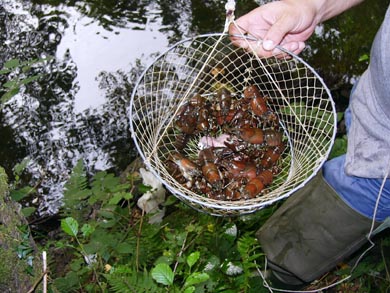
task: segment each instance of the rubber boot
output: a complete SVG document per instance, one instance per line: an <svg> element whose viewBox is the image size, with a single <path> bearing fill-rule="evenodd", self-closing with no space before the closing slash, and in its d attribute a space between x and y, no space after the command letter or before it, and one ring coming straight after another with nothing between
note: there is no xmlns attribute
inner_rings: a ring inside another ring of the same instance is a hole
<svg viewBox="0 0 390 293"><path fill-rule="evenodd" d="M269 267L277 279L286 285L303 285L309 283L318 278L333 268L343 260L361 247L367 240L366 236L370 230L372 224L372 220L362 215L351 208L341 199L330 185L324 180L321 171L302 188L292 195L282 205L255 234L260 242L268 260Z"/></svg>

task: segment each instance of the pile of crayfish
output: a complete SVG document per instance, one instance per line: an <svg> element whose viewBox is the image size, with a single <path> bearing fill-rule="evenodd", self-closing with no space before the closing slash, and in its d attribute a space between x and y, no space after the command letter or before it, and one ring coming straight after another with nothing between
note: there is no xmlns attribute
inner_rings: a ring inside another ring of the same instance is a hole
<svg viewBox="0 0 390 293"><path fill-rule="evenodd" d="M282 131L280 131L278 116L267 105L266 98L262 96L256 85L251 85L244 89L242 95L233 93L225 87L219 89L215 95L206 97L199 94L193 96L178 109L174 122L174 126L176 134L175 151L170 154L166 162L167 169L176 180L187 188L198 194L203 194L210 198L220 200L231 200L252 199L262 194L265 188L273 182L274 178L280 171L279 160L285 148ZM188 143L194 140L198 141L198 148L195 156L189 154Z"/></svg>

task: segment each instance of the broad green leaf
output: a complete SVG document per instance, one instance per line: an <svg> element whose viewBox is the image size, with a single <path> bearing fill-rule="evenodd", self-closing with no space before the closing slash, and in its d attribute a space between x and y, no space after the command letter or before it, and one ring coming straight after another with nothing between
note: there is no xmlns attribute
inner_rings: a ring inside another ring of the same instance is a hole
<svg viewBox="0 0 390 293"><path fill-rule="evenodd" d="M154 280L159 283L170 286L173 284L174 274L171 268L167 264L163 263L159 263L152 269L151 273Z"/></svg>
<svg viewBox="0 0 390 293"><path fill-rule="evenodd" d="M34 207L26 207L21 210L23 215L26 217L28 217L33 214L36 210L36 208Z"/></svg>
<svg viewBox="0 0 390 293"><path fill-rule="evenodd" d="M28 72L31 68L31 66L27 65L25 66L24 66L21 68L23 73L24 73Z"/></svg>
<svg viewBox="0 0 390 293"><path fill-rule="evenodd" d="M98 214L104 218L109 219L114 219L115 217L114 211L109 209L109 208L104 209L106 210L102 210L98 211Z"/></svg>
<svg viewBox="0 0 390 293"><path fill-rule="evenodd" d="M361 62L369 60L369 58L370 58L368 54L364 54L359 57L358 61Z"/></svg>
<svg viewBox="0 0 390 293"><path fill-rule="evenodd" d="M30 161L30 158L27 157L23 159L20 163L16 164L13 168L14 173L20 175L26 168L26 167Z"/></svg>
<svg viewBox="0 0 390 293"><path fill-rule="evenodd" d="M133 198L133 194L129 192L126 192L122 193L123 198L126 200L134 199Z"/></svg>
<svg viewBox="0 0 390 293"><path fill-rule="evenodd" d="M28 196L31 192L35 190L33 187L27 186L20 189L10 191L10 195L13 200L18 202L19 201L24 198Z"/></svg>
<svg viewBox="0 0 390 293"><path fill-rule="evenodd" d="M196 290L195 286L189 286L191 287L187 287L184 291L183 293L191 293L195 292L195 288Z"/></svg>
<svg viewBox="0 0 390 293"><path fill-rule="evenodd" d="M67 218L61 220L61 228L62 228L64 232L73 237L76 237L78 233L78 223L75 219L71 217L67 217Z"/></svg>
<svg viewBox="0 0 390 293"><path fill-rule="evenodd" d="M19 60L20 59L15 59L17 58L9 60L6 63L5 61L4 67L7 68L14 68L18 67L20 63Z"/></svg>
<svg viewBox="0 0 390 293"><path fill-rule="evenodd" d="M2 86L5 88L14 88L18 86L19 85L17 81L13 80L9 80L11 81L5 82Z"/></svg>
<svg viewBox="0 0 390 293"><path fill-rule="evenodd" d="M85 224L81 227L81 231L84 237L87 237L93 233L95 229L89 224Z"/></svg>
<svg viewBox="0 0 390 293"><path fill-rule="evenodd" d="M11 72L11 70L9 69L1 69L0 72L0 74L5 74Z"/></svg>
<svg viewBox="0 0 390 293"><path fill-rule="evenodd" d="M117 193L113 195L113 196L108 203L110 205L116 205L121 201L123 197L121 193Z"/></svg>
<svg viewBox="0 0 390 293"><path fill-rule="evenodd" d="M207 273L199 272L195 272L188 276L185 282L184 287L188 287L197 284L207 281L210 277Z"/></svg>
<svg viewBox="0 0 390 293"><path fill-rule="evenodd" d="M114 196L110 199L109 204L112 205L117 205L122 199L126 200L129 200L133 198L133 195L131 193L127 192L118 192L113 195Z"/></svg>
<svg viewBox="0 0 390 293"><path fill-rule="evenodd" d="M139 192L144 193L145 193L153 189L152 187L147 185L141 184L139 184L138 187Z"/></svg>
<svg viewBox="0 0 390 293"><path fill-rule="evenodd" d="M1 96L0 101L1 103L5 103L9 101L12 97L19 93L20 88L14 88L8 91L4 94Z"/></svg>
<svg viewBox="0 0 390 293"><path fill-rule="evenodd" d="M41 75L37 75L29 77L28 77L22 80L21 79L21 84L25 84L24 85L37 80L39 79Z"/></svg>
<svg viewBox="0 0 390 293"><path fill-rule="evenodd" d="M200 252L198 251L196 251L192 253L187 257L187 263L190 268L197 262L200 257Z"/></svg>

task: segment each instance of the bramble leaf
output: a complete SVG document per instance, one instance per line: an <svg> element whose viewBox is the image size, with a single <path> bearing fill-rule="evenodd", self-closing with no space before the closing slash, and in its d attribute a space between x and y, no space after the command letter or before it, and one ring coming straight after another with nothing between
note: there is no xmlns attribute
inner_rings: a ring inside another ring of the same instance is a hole
<svg viewBox="0 0 390 293"><path fill-rule="evenodd" d="M78 223L75 219L71 217L67 217L67 218L61 220L61 228L62 228L64 232L73 237L76 237L78 233Z"/></svg>
<svg viewBox="0 0 390 293"><path fill-rule="evenodd" d="M200 252L198 251L196 251L192 253L187 257L187 263L190 268L197 262L200 257Z"/></svg>
<svg viewBox="0 0 390 293"><path fill-rule="evenodd" d="M171 285L173 284L174 274L171 268L167 264L163 263L159 263L152 269L151 273L154 280L159 283L170 286Z"/></svg>
<svg viewBox="0 0 390 293"><path fill-rule="evenodd" d="M210 277L207 273L199 272L195 272L188 276L185 282L184 287L188 287L195 284L201 283L207 281Z"/></svg>

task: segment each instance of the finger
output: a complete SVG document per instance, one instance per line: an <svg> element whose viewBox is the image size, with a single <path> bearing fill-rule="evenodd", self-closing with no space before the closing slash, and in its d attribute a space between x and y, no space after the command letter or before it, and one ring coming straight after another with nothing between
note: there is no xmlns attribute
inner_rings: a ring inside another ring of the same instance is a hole
<svg viewBox="0 0 390 293"><path fill-rule="evenodd" d="M301 42L291 42L283 44L282 47L288 51L294 53L294 54L298 54L302 52L305 47L305 43L300 41Z"/></svg>
<svg viewBox="0 0 390 293"><path fill-rule="evenodd" d="M244 49L247 49L249 46L248 42L241 36L234 36L230 35L229 37L232 43L233 44L238 47L240 47Z"/></svg>
<svg viewBox="0 0 390 293"><path fill-rule="evenodd" d="M235 23L231 23L229 27L229 37L232 43L236 46L241 47L245 49L249 46L242 36L243 35L246 33L244 29L242 29Z"/></svg>
<svg viewBox="0 0 390 293"><path fill-rule="evenodd" d="M284 58L288 58L292 57L290 53L297 55L302 52L305 47L305 43L303 42L291 42L283 44L281 47L287 50L285 51L283 50L279 47L275 47L272 51L264 50L263 46L261 45L254 46L250 46L250 49L256 54L260 57L267 57Z"/></svg>
<svg viewBox="0 0 390 293"><path fill-rule="evenodd" d="M292 20L287 16L282 16L270 27L264 38L263 45L264 50L269 51L270 51L274 50L277 45L281 43L286 34L292 30L293 26Z"/></svg>

